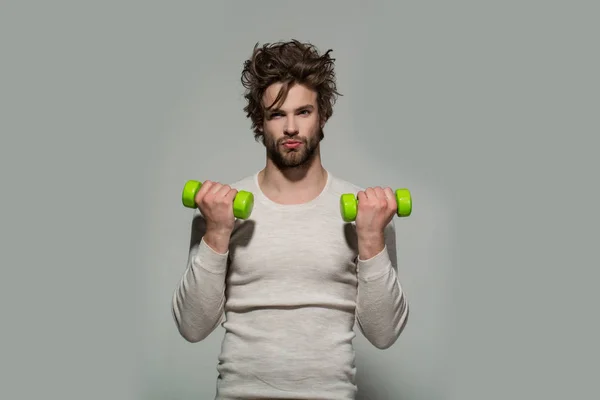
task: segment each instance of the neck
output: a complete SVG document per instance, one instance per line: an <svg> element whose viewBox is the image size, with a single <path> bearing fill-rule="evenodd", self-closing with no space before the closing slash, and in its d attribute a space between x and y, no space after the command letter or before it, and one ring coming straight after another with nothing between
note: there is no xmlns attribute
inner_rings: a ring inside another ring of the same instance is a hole
<svg viewBox="0 0 600 400"><path fill-rule="evenodd" d="M327 181L327 172L321 162L319 148L312 159L305 164L296 168L281 169L268 158L264 169L259 172L258 179L261 190L269 199L281 204L300 204L310 201L318 196L322 191Z"/></svg>

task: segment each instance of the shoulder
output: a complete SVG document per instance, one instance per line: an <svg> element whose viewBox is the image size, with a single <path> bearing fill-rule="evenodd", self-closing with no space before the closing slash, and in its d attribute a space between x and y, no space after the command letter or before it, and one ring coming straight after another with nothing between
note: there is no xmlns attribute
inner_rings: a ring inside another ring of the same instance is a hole
<svg viewBox="0 0 600 400"><path fill-rule="evenodd" d="M343 178L343 177L333 174L328 171L329 176L330 180L330 190L333 194L337 196L342 194L349 193L355 194L364 189L363 187L357 184Z"/></svg>
<svg viewBox="0 0 600 400"><path fill-rule="evenodd" d="M239 191L239 190L243 190L252 192L256 190L255 181L256 173L252 173L254 174L248 175L237 180L229 183L229 186Z"/></svg>

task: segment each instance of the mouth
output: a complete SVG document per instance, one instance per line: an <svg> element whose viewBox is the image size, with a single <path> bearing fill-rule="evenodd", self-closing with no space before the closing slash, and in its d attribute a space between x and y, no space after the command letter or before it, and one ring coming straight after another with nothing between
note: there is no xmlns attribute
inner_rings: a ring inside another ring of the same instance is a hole
<svg viewBox="0 0 600 400"><path fill-rule="evenodd" d="M293 149L298 147L302 145L302 142L300 141L285 141L282 145L286 148Z"/></svg>

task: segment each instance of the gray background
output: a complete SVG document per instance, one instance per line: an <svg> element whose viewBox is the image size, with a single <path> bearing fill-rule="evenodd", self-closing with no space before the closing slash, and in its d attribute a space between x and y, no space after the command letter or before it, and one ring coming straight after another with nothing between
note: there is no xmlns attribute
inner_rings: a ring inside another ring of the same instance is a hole
<svg viewBox="0 0 600 400"><path fill-rule="evenodd" d="M397 223L400 276L411 303L411 317L405 332L393 348L382 352L356 337L360 399L425 400L593 398L598 395L598 217L599 51L598 5L591 1L458 1L406 2L278 2L272 1L232 2L55 1L51 2L3 1L0 6L0 111L2 196L1 219L1 287L2 321L0 398L13 399L210 399L214 394L222 327L201 343L192 345L178 335L170 313L170 297L185 267L191 212L180 204L181 187L187 179L233 181L263 168L264 148L253 140L243 109L240 69L255 43L298 38L334 50L341 93L323 143L324 165L335 174L364 186L410 187L414 197L414 215Z"/></svg>

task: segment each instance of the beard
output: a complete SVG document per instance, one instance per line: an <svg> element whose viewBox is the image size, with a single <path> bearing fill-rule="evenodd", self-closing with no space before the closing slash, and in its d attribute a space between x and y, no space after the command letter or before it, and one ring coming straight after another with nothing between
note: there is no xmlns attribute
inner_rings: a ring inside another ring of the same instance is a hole
<svg viewBox="0 0 600 400"><path fill-rule="evenodd" d="M319 144L324 139L323 130L319 127L317 135L313 135L309 138L297 136L285 136L277 141L272 137L268 135L264 135L264 144L266 148L268 158L272 160L277 167L282 170L297 168L308 165L314 157ZM291 139L297 141L301 141L302 145L294 149L286 149L283 145L284 142Z"/></svg>

